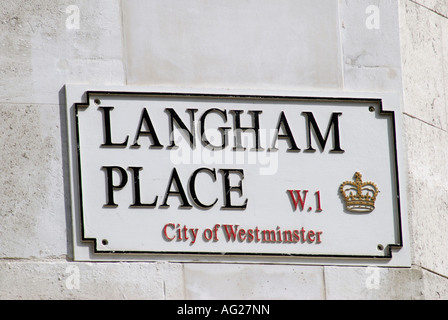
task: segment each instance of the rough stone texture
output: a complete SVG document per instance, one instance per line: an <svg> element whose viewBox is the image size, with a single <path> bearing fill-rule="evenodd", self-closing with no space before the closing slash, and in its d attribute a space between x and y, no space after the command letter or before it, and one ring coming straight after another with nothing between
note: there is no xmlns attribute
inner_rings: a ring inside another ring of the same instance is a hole
<svg viewBox="0 0 448 320"><path fill-rule="evenodd" d="M359 1L340 1L340 21L341 43L343 55L344 75L344 91L401 92L401 73L400 52L399 31L398 10L397 1L393 0L361 0ZM377 7L378 18L369 10L365 10L371 6ZM377 28L368 28L377 23ZM370 16L378 21L368 20Z"/></svg>
<svg viewBox="0 0 448 320"><path fill-rule="evenodd" d="M447 103L446 89L447 85L448 47L448 19L434 11L448 8L446 2L430 1L401 1L400 17L401 21L400 31L401 35L404 97L404 119L406 138L408 146L408 198L413 260L416 266L420 266L444 276L448 275L447 246L448 223L446 216L448 205L446 198L447 190L446 178L448 174L447 167L448 156L447 151L448 132ZM446 286L446 281L441 278L441 282Z"/></svg>
<svg viewBox="0 0 448 320"><path fill-rule="evenodd" d="M448 231L448 222L446 218L448 203L446 196L448 189L445 178L448 174L448 152L448 132L427 124L416 118L405 117L405 125L408 144L409 165L408 186L409 195L410 227L412 236L413 262L418 265L423 266L441 274L448 274L448 261L447 257L448 245L446 238ZM436 156L421 156L423 155L438 155Z"/></svg>
<svg viewBox="0 0 448 320"><path fill-rule="evenodd" d="M46 103L55 104L59 103L59 92L65 83L85 83L124 84L125 79L122 58L122 52L121 17L119 7L119 1L109 1L105 0L92 2L84 0L40 0L34 3L27 1L1 1L0 6L0 23L2 30L0 37L0 47L2 51L0 58L0 87L9 89L0 91L0 101L28 103ZM66 12L67 7L75 5L79 10L79 29L68 29L66 25L71 23L71 11Z"/></svg>
<svg viewBox="0 0 448 320"><path fill-rule="evenodd" d="M396 268L398 269L389 268L369 267L365 268L343 267L325 267L326 298L330 300L341 299L359 300L364 299L370 300L377 299L392 299L396 300L421 299L425 298L422 289L422 270L418 268Z"/></svg>
<svg viewBox="0 0 448 320"><path fill-rule="evenodd" d="M70 1L42 0L35 3L24 1L1 1L0 6L0 46L2 50L0 57L0 122L1 159L0 220L1 243L0 258L54 257L63 256L70 252L72 244L67 242L70 238L70 215L65 205L68 196L67 189L66 163L64 157L66 151L64 115L61 111L65 108L61 89L65 83L124 83L124 74L122 54L119 1ZM71 29L66 26L72 12L65 9L74 4L79 10L79 29Z"/></svg>
<svg viewBox="0 0 448 320"><path fill-rule="evenodd" d="M401 6L401 31L404 101L404 112L441 129L448 130L445 84L447 76L444 71L447 65L448 49L442 39L447 39L448 19L438 15L422 6L406 0Z"/></svg>
<svg viewBox="0 0 448 320"><path fill-rule="evenodd" d="M109 299L137 299L141 300L154 299L180 299L184 297L182 266L174 264L154 263L81 263L54 261L5 261L0 264L0 298L5 299L41 299L45 300L52 299Z"/></svg>
<svg viewBox="0 0 448 320"><path fill-rule="evenodd" d="M442 275L433 273L426 270L422 268L423 280L423 290L422 290L424 298L428 300L447 300L448 294L448 281L447 277Z"/></svg>
<svg viewBox="0 0 448 320"><path fill-rule="evenodd" d="M0 103L0 171L0 197L1 201L0 220L1 247L0 258L21 258L65 255L67 251L67 243L64 194L64 187L62 178L62 165L61 156L59 110L58 106L17 105Z"/></svg>
<svg viewBox="0 0 448 320"><path fill-rule="evenodd" d="M220 299L224 300L231 299L281 299L285 300L292 299L324 299L323 267L314 267L275 265L237 265L217 264L213 265L207 264L185 264L184 268L186 299Z"/></svg>
<svg viewBox="0 0 448 320"><path fill-rule="evenodd" d="M430 10L434 11L436 13L445 17L448 17L448 10L447 5L445 0L408 0L411 2L415 2L413 3L419 4Z"/></svg>

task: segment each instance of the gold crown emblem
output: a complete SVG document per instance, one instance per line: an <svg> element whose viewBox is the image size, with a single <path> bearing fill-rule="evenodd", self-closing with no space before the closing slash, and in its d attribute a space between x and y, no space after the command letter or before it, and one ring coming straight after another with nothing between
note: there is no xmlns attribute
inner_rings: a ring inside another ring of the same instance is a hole
<svg viewBox="0 0 448 320"><path fill-rule="evenodd" d="M365 213L372 212L375 208L375 202L379 191L376 185L372 182L362 182L362 176L360 172L356 172L354 177L354 182L350 181L346 181L341 184L340 188L340 192L345 202L347 211Z"/></svg>

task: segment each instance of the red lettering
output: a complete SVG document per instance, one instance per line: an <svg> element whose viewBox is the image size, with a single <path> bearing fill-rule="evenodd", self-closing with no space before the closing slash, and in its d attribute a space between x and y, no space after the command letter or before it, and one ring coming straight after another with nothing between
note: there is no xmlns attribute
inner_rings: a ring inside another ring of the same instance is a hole
<svg viewBox="0 0 448 320"><path fill-rule="evenodd" d="M189 239L187 233L188 229L185 225L182 230L184 235L184 236L183 240L187 240ZM179 239L182 240L181 236Z"/></svg>
<svg viewBox="0 0 448 320"><path fill-rule="evenodd" d="M218 241L217 234L218 228L221 226L218 224L217 223L214 227L213 233L214 231L214 237L213 241Z"/></svg>
<svg viewBox="0 0 448 320"><path fill-rule="evenodd" d="M321 243L321 238L320 237L323 232L322 231L318 231L317 234L317 239L316 243Z"/></svg>
<svg viewBox="0 0 448 320"><path fill-rule="evenodd" d="M302 227L301 231L300 229L301 239L303 243L305 241L305 237L304 232L305 234L305 229Z"/></svg>
<svg viewBox="0 0 448 320"><path fill-rule="evenodd" d="M232 225L222 225L223 229L224 228L227 241L231 240L234 241L235 241L236 236L236 232L238 228L238 225L234 225L235 229L234 230Z"/></svg>
<svg viewBox="0 0 448 320"><path fill-rule="evenodd" d="M254 239L254 230L250 229L248 229L247 232L247 240L248 242L252 242Z"/></svg>
<svg viewBox="0 0 448 320"><path fill-rule="evenodd" d="M288 190L289 193L291 197L292 201L294 205L295 210L297 210L297 207L300 202L301 210L305 209L304 208L305 202L308 191L309 190L303 190L304 195L302 200L302 195L300 194L301 190ZM294 191L296 192L297 196L296 198L294 195Z"/></svg>
<svg viewBox="0 0 448 320"><path fill-rule="evenodd" d="M287 230L283 231L283 239L284 237L283 241L286 242L294 242L292 234L292 231L290 230Z"/></svg>
<svg viewBox="0 0 448 320"><path fill-rule="evenodd" d="M172 223L168 223L170 224L166 224L163 229L163 233L165 238L169 241L175 240L174 239L175 237L173 236L172 238L168 236L167 231L167 227L171 227L173 230L175 227L176 226Z"/></svg>
<svg viewBox="0 0 448 320"><path fill-rule="evenodd" d="M308 242L312 242L310 243L314 242L315 238L314 239L315 235L315 232L313 230L309 230L307 236Z"/></svg>
<svg viewBox="0 0 448 320"><path fill-rule="evenodd" d="M258 242L261 240L259 236L259 230L257 225L255 229L255 233L256 239L254 239Z"/></svg>
<svg viewBox="0 0 448 320"><path fill-rule="evenodd" d="M204 230L203 236L206 241L210 241L212 237L212 230L208 228Z"/></svg>
<svg viewBox="0 0 448 320"><path fill-rule="evenodd" d="M322 211L321 204L320 191L318 191L315 193L317 197L317 207L316 212L320 212Z"/></svg>
<svg viewBox="0 0 448 320"><path fill-rule="evenodd" d="M296 242L300 241L300 239L299 230L293 230L294 242Z"/></svg>
<svg viewBox="0 0 448 320"><path fill-rule="evenodd" d="M276 242L276 234L275 230L264 230L262 231L263 237L263 242Z"/></svg>
<svg viewBox="0 0 448 320"><path fill-rule="evenodd" d="M246 231L244 229L240 229L238 233L239 239L241 241L247 240L246 239Z"/></svg>
<svg viewBox="0 0 448 320"><path fill-rule="evenodd" d="M209 242L213 239L214 242L218 241L218 230L222 228L224 236L227 242L245 242L249 243L254 242L277 243L299 243L297 242L312 244L312 243L319 244L322 242L322 237L323 231L307 230L303 227L291 230L283 230L278 225L276 229L266 229L260 230L258 226L252 229L240 228L238 224L230 225L224 225L216 224L211 228L204 228L201 239L205 242ZM166 223L162 229L162 236L167 241L190 241L191 246L195 243L199 234L199 229L178 224L172 223Z"/></svg>

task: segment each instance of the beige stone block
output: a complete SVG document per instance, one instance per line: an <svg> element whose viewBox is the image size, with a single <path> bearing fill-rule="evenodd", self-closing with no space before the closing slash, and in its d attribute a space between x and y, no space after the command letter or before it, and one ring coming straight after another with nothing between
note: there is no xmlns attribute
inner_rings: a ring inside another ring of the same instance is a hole
<svg viewBox="0 0 448 320"><path fill-rule="evenodd" d="M418 268L396 268L364 267L324 267L325 275L326 299L331 300L417 300L424 299L421 280L422 278L422 271Z"/></svg>
<svg viewBox="0 0 448 320"><path fill-rule="evenodd" d="M0 104L0 209L0 241L1 245L0 258L6 258L59 256L67 254L67 226L62 161L61 132L59 114L59 105L36 105Z"/></svg>
<svg viewBox="0 0 448 320"><path fill-rule="evenodd" d="M182 265L173 264L149 263L77 263L58 261L8 261L2 260L0 264L0 299L26 300L31 299L52 300L83 299L94 300L98 299L105 300L119 300L132 299L136 300L163 299L183 299Z"/></svg>
<svg viewBox="0 0 448 320"><path fill-rule="evenodd" d="M386 92L401 92L401 63L399 37L398 7L395 0L383 0L375 3L369 0L361 0L359 1L340 1L341 41L343 56L344 80L344 90L367 92L371 91Z"/></svg>
<svg viewBox="0 0 448 320"><path fill-rule="evenodd" d="M430 124L446 130L448 129L448 122L446 102L445 77L443 72L445 61L445 57L442 31L447 29L448 20L421 6L410 1L402 1L400 11L400 24L403 77L404 99L404 111Z"/></svg>
<svg viewBox="0 0 448 320"><path fill-rule="evenodd" d="M414 2L426 7L427 8L434 11L435 13L448 17L448 3L444 0L413 0Z"/></svg>
<svg viewBox="0 0 448 320"><path fill-rule="evenodd" d="M320 299L324 299L324 285L322 267L277 265L224 264L184 264L186 299L244 299Z"/></svg>
<svg viewBox="0 0 448 320"><path fill-rule="evenodd" d="M445 215L448 210L448 202L446 198L448 187L446 180L448 173L448 132L435 127L414 118L404 116L404 124L408 149L408 202L413 263L441 274L448 275L448 260L444 257L448 257L448 243L446 239L448 232L448 222Z"/></svg>
<svg viewBox="0 0 448 320"><path fill-rule="evenodd" d="M122 1L125 40L127 77L129 84L195 87L243 88L248 89L338 89L342 86L339 41L337 0L322 0L318 2L282 0L278 1L264 0L249 1L225 0L210 2L202 0L179 1L135 0Z"/></svg>
<svg viewBox="0 0 448 320"><path fill-rule="evenodd" d="M83 0L40 0L38 4L27 1L0 1L0 19L2 30L0 37L0 48L2 53L0 57L0 101L24 103L45 103L55 104L59 103L58 93L65 83L124 84L125 79L122 58L121 15L119 1L108 1L104 0L92 2Z"/></svg>
<svg viewBox="0 0 448 320"><path fill-rule="evenodd" d="M448 300L448 280L446 276L443 276L426 270L422 270L423 276L423 281L422 283L424 296L426 300Z"/></svg>

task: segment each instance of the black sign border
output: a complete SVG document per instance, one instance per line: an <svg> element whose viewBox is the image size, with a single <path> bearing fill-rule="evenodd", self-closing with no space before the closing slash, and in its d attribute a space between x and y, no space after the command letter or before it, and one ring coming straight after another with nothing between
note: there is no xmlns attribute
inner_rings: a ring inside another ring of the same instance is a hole
<svg viewBox="0 0 448 320"><path fill-rule="evenodd" d="M75 124L77 172L78 200L80 218L81 236L81 241L85 243L89 243L93 244L93 253L100 255L108 255L106 254L133 256L131 255L172 256L208 256L222 257L241 256L250 257L311 258L331 258L354 259L392 259L392 249L398 250L402 248L403 244L400 189L397 148L396 128L395 111L383 110L383 102L381 98L361 98L339 97L292 96L228 94L188 93L160 92L106 91L94 91L85 91L86 102L75 103L73 109ZM84 218L81 164L81 157L78 114L79 108L84 108L89 106L90 96L115 96L187 98L196 99L200 98L223 99L273 100L301 101L350 102L370 103L378 104L380 109L378 115L390 118L392 128L393 154L393 160L395 175L396 204L397 210L396 214L397 220L398 241L394 244L388 244L383 248L384 255L358 255L301 254L279 253L210 252L158 251L132 251L110 250L98 250L98 240L95 238L88 238L84 236L85 229L83 224Z"/></svg>

